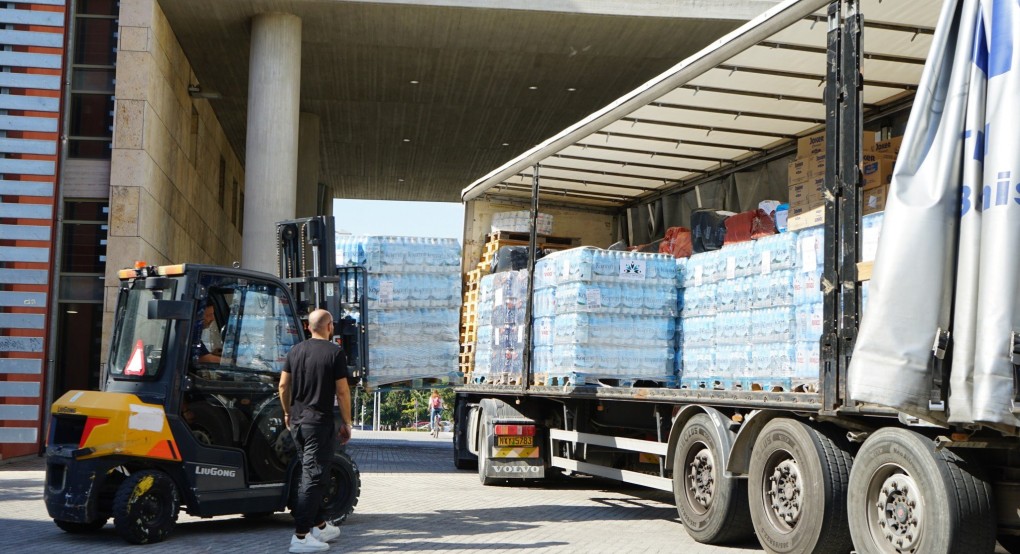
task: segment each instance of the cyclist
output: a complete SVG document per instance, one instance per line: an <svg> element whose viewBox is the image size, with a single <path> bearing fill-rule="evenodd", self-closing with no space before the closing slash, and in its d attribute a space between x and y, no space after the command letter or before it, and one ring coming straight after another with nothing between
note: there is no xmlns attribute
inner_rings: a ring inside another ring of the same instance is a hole
<svg viewBox="0 0 1020 554"><path fill-rule="evenodd" d="M430 429L433 435L437 436L440 429L440 418L443 407L443 401L437 390L433 390L429 401L430 417Z"/></svg>

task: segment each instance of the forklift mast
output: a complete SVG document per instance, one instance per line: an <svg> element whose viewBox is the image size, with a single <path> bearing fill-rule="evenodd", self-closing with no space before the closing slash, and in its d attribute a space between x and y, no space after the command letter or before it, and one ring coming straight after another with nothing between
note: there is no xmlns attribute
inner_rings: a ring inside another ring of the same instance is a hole
<svg viewBox="0 0 1020 554"><path fill-rule="evenodd" d="M345 352L353 384L361 380L368 368L367 302L366 304L367 274L364 267L337 265L334 220L332 216L311 217L277 222L277 268L279 277L290 289L302 321L307 322L308 314L315 309L325 309L332 314L335 325L335 339Z"/></svg>

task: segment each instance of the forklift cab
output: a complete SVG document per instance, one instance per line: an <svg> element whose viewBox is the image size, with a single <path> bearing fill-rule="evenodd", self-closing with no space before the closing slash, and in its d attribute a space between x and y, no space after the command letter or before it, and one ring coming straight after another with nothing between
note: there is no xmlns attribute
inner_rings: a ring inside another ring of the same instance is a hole
<svg viewBox="0 0 1020 554"><path fill-rule="evenodd" d="M239 469L236 476L250 483L282 482L286 475L286 464L293 447L276 392L284 360L290 349L304 338L287 290L271 277L251 272L188 265L188 271L154 278L123 280L105 391L132 393L154 404L165 404L168 418L176 416L190 437L178 442L186 460L191 450L199 458L213 458Z"/></svg>
<svg viewBox="0 0 1020 554"><path fill-rule="evenodd" d="M82 532L99 528L113 515L119 531L129 542L157 542L173 527L154 515L139 518L129 513L134 506L118 506L119 499L134 499L134 492L120 494L123 487L148 488L152 483L139 481L148 475L165 480L164 495L150 506L169 505L175 521L177 505L199 517L243 513L273 513L292 505L299 468L277 393L280 374L288 351L305 338L288 286L269 274L230 268L190 264L122 270L108 367L100 391L70 391L54 404L47 447L47 486L44 494L49 513L66 532ZM341 449L336 452L324 503L332 521L340 521L352 511L361 488L356 465Z"/></svg>

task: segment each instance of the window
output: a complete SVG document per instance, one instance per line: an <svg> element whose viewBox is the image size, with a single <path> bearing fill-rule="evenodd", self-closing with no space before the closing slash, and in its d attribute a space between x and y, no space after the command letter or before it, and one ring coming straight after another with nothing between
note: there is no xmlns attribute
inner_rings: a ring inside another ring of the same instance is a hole
<svg viewBox="0 0 1020 554"><path fill-rule="evenodd" d="M152 378L158 375L163 361L163 353L166 349L170 320L148 319L148 309L149 301L157 299L153 290L144 289L145 281L140 279L133 284L132 289L122 289L118 304L117 323L114 337L114 348L111 353L110 372L116 377L135 379L140 378ZM173 289L162 292L167 297L173 298Z"/></svg>
<svg viewBox="0 0 1020 554"><path fill-rule="evenodd" d="M68 147L69 158L110 159L111 152L114 100L114 86L119 7L117 0L77 0L75 6L72 47L71 84Z"/></svg>
<svg viewBox="0 0 1020 554"><path fill-rule="evenodd" d="M193 361L200 367L209 367L213 372L280 373L288 351L303 338L295 322L294 313L285 293L275 285L230 277L211 276L203 277L202 282L209 295L207 301L200 308L204 311L211 306L210 317L196 319L194 343ZM200 344L202 336L218 335L217 345ZM214 333L204 333L213 320L222 331ZM211 359L204 354L220 351Z"/></svg>
<svg viewBox="0 0 1020 554"><path fill-rule="evenodd" d="M66 199L64 203L63 218L61 225L60 274L58 279L56 314L58 328L56 338L58 343L55 382L55 391L58 395L69 390L96 390L100 383L100 360L103 349L102 334L104 287L109 210L107 199Z"/></svg>

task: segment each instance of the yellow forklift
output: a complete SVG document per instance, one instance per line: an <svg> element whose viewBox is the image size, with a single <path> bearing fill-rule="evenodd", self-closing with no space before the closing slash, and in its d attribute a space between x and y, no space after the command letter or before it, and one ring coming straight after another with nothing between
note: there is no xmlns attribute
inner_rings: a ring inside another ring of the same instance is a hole
<svg viewBox="0 0 1020 554"><path fill-rule="evenodd" d="M333 312L355 381L366 367L364 322L364 269L336 267L332 217L281 222L278 226L281 277L242 269L192 264L153 267L143 264L119 272L120 286L108 364L100 391L69 391L53 404L47 441L47 465L44 498L50 516L61 529L74 534L97 531L112 517L117 533L133 544L161 542L173 529L180 509L199 518L233 514L260 516L286 510L293 505L301 469L291 436L284 423L277 388L285 355L307 335L302 321L313 308L324 307ZM325 503L330 521L340 523L355 509L360 493L360 474L354 460L339 446L330 468Z"/></svg>

